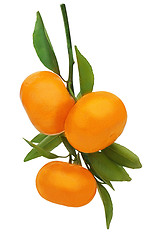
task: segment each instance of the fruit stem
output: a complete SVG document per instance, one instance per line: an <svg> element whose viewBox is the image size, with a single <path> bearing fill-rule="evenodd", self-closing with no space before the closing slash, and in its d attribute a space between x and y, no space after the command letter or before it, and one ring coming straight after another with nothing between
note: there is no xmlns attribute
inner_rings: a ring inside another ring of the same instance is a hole
<svg viewBox="0 0 160 240"><path fill-rule="evenodd" d="M83 166L82 165L79 152L78 152L74 161L75 164L79 165Z"/></svg>
<svg viewBox="0 0 160 240"><path fill-rule="evenodd" d="M64 25L65 29L67 44L68 51L69 63L69 72L67 84L67 88L71 96L76 100L74 93L73 80L73 67L74 61L73 56L72 45L70 32L68 18L65 4L62 4L60 5L63 18Z"/></svg>
<svg viewBox="0 0 160 240"><path fill-rule="evenodd" d="M69 154L69 163L72 164L72 156L73 155Z"/></svg>

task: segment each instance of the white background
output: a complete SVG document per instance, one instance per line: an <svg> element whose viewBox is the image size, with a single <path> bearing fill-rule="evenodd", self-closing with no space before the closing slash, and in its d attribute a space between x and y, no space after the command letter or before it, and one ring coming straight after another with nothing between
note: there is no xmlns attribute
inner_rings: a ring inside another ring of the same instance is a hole
<svg viewBox="0 0 160 240"><path fill-rule="evenodd" d="M114 216L109 230L106 229L104 212L102 203L97 191L95 198L86 206L79 208L69 208L51 203L41 198L36 191L35 180L37 172L48 161L43 158L36 159L26 163L22 162L30 148L21 138L31 139L39 132L32 126L20 102L19 92L22 81L31 73L45 69L37 57L32 44L32 34L36 17L36 11L40 11L57 56L63 77L67 79L68 63L64 30L60 7L61 1L55 0L35 1L24 1L16 0L1 2L0 15L1 34L0 41L0 50L1 72L0 77L1 87L0 100L1 106L0 110L1 114L0 123L1 128L0 187L0 215L1 223L0 238L4 240L13 239L22 240L43 239L70 239L107 239L111 240L118 239L129 240L138 239L160 239L159 225L160 207L160 156L159 152L160 118L160 96L159 92L160 64L160 2L155 0L101 0L97 1L85 0L74 0L66 1L70 24L73 45L77 45L79 49L92 65L95 76L95 86L94 91L101 90L109 91L119 96L124 102L128 112L128 121L124 131L117 142L129 148L139 156L143 165L143 169L128 171L133 180L128 183L114 183L115 192L109 189L114 207ZM77 70L75 64L75 83L78 91L78 79ZM61 146L55 153L66 153Z"/></svg>

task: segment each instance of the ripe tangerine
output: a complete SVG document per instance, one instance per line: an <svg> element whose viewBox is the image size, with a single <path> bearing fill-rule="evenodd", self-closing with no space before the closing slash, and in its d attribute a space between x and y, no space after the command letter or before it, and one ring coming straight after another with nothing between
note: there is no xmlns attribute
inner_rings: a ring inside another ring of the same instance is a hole
<svg viewBox="0 0 160 240"><path fill-rule="evenodd" d="M36 186L39 193L43 198L51 202L71 207L79 207L89 203L93 198L96 192L96 182L92 174L86 169L79 165L75 165L64 162L56 161L52 161L43 166L39 171L36 178Z"/></svg>
<svg viewBox="0 0 160 240"><path fill-rule="evenodd" d="M95 92L89 93L83 96L73 107L70 111L66 119L65 124L65 134L68 140L73 147L78 150L82 152L89 153L95 152L103 149L110 145L119 137L123 130L126 123L127 117L127 113L124 105L122 101L115 95L111 93L103 91L98 91L100 92Z"/></svg>
<svg viewBox="0 0 160 240"><path fill-rule="evenodd" d="M71 97L60 77L56 74L52 72L46 71L41 71L32 74L26 78L22 84L20 92L21 101L33 125L42 133L49 135L56 134L64 131L64 123L69 111L75 103L74 99Z"/></svg>

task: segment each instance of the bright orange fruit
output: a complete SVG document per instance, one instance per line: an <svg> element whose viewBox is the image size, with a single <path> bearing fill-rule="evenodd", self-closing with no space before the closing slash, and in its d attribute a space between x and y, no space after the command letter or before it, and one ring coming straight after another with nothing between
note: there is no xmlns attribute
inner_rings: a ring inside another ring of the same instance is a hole
<svg viewBox="0 0 160 240"><path fill-rule="evenodd" d="M57 161L53 161L48 163L41 168L37 175L36 182L36 186L39 193L43 198L54 203L72 207L79 207L84 205L90 202L93 198L96 192L96 182L92 174L86 169L79 165L75 165L64 162Z"/></svg>
<svg viewBox="0 0 160 240"><path fill-rule="evenodd" d="M94 92L84 95L73 107L70 111L66 119L65 124L65 134L68 140L73 147L78 150L82 152L89 153L104 149L115 141L119 136L122 132L126 123L127 117L127 113L124 105L122 101L118 97L111 93L102 91Z"/></svg>
<svg viewBox="0 0 160 240"><path fill-rule="evenodd" d="M70 95L60 77L56 74L52 72L46 71L41 71L32 74L26 78L22 84L20 92L20 96L24 107L31 121L36 128L42 133L49 135L56 134L64 131L64 126L65 120L70 110L73 106L75 102Z"/></svg>

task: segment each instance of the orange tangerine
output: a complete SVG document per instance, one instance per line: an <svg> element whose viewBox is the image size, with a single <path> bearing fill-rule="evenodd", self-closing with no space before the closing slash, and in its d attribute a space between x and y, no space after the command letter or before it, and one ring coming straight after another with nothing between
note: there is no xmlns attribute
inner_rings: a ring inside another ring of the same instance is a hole
<svg viewBox="0 0 160 240"><path fill-rule="evenodd" d="M89 153L95 152L103 149L110 145L119 137L123 130L125 126L127 118L127 114L126 109L122 101L115 95L111 93L103 91L98 91L100 92L95 92L89 93L85 95L79 100L77 102L70 111L66 119L65 124L65 134L70 144L76 149L82 152Z"/></svg>
<svg viewBox="0 0 160 240"><path fill-rule="evenodd" d="M40 132L49 135L56 134L64 131L64 126L65 120L70 110L75 103L74 99L70 95L60 77L56 74L52 72L46 71L41 71L32 74L25 79L21 86L20 95L22 103L32 123L37 129Z"/></svg>
<svg viewBox="0 0 160 240"><path fill-rule="evenodd" d="M91 173L86 169L79 165L75 165L64 162L58 161L52 161L43 166L39 171L36 178L36 186L39 193L43 198L51 202L67 206L74 207L79 207L84 205L90 202L93 198L96 192L96 181Z"/></svg>

